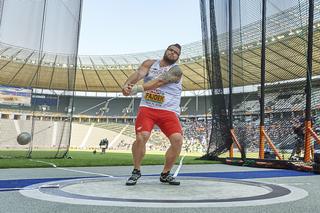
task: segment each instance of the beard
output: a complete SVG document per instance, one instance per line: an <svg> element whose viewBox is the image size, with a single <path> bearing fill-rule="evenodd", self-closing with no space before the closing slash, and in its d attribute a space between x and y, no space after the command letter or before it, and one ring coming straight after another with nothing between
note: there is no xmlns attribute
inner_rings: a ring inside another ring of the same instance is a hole
<svg viewBox="0 0 320 213"><path fill-rule="evenodd" d="M170 65L174 64L178 59L174 60L170 59L166 54L166 52L163 57L163 60Z"/></svg>

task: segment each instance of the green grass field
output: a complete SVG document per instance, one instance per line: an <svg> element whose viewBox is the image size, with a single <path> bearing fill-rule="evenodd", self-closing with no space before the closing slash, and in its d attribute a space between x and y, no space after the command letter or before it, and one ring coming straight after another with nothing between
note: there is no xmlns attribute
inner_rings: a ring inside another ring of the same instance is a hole
<svg viewBox="0 0 320 213"><path fill-rule="evenodd" d="M74 167L101 166L128 166L132 165L132 156L130 152L123 153L117 152L108 152L105 154L98 153L94 154L90 151L70 151L68 155L72 157L72 159L65 159L35 158L31 159L23 158L23 154L17 155L22 157L17 158L13 157L8 159L9 156L18 156L11 154L3 155L2 159L0 159L0 168L24 168L47 167L51 167L53 166L47 163L51 163L59 167ZM164 163L164 153L156 152L151 153L147 153L143 161L143 165L160 165ZM202 155L198 154L190 154L185 157L183 164L215 164L221 162L212 161L198 160L196 159ZM180 157L177 161L177 165L179 163Z"/></svg>

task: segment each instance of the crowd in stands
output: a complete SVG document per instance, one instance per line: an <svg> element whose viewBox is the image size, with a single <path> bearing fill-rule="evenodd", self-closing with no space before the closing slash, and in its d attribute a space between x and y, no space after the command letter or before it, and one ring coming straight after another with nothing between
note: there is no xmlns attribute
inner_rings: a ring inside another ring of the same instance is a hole
<svg viewBox="0 0 320 213"><path fill-rule="evenodd" d="M295 91L289 90L285 92L280 92L266 93L265 100L265 105L266 111L275 113L280 112L288 112L301 111L305 110L305 100L306 98L303 90ZM243 101L238 101L234 107L234 114L240 113L238 114L249 113L258 113L260 110L260 105L259 101L257 97L252 97L252 100L247 100L245 97ZM320 108L320 88L313 88L312 95L311 105L312 109Z"/></svg>
<svg viewBox="0 0 320 213"><path fill-rule="evenodd" d="M183 151L192 152L205 153L207 146L207 139L206 141L207 136L210 132L211 126L211 121L199 120L194 120L186 119L180 123L182 123L184 138ZM160 130L159 128L155 127L145 148L150 151L166 151L170 145L169 141L166 137ZM131 148L133 141L128 141L122 140L114 146L109 148L115 150L131 150ZM132 131L132 135L134 138L134 134Z"/></svg>
<svg viewBox="0 0 320 213"><path fill-rule="evenodd" d="M275 146L281 151L288 150L292 150L295 145L298 136L295 132L296 128L304 125L304 119L303 115L293 115L285 117L275 117L271 119L267 119L265 123L265 130L267 134ZM239 121L235 122L235 126L236 134L241 142L245 145L247 150L252 152L256 152L259 148L260 126L260 119L255 120ZM316 128L320 125L320 114L315 114L312 119L312 123L314 124L314 129L319 133L320 128ZM268 145L266 145L269 149Z"/></svg>
<svg viewBox="0 0 320 213"><path fill-rule="evenodd" d="M192 152L205 153L207 149L208 144L207 143L207 138L209 138L208 134L209 135L211 131L211 120L200 119L186 119L182 124L184 131L184 150L188 152Z"/></svg>

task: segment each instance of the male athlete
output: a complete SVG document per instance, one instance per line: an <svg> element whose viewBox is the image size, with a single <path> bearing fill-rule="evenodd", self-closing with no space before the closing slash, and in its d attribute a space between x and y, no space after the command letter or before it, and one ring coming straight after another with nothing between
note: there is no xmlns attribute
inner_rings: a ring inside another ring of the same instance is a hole
<svg viewBox="0 0 320 213"><path fill-rule="evenodd" d="M181 151L183 141L182 128L178 116L180 112L180 103L182 87L182 72L176 63L181 53L181 46L178 44L171 44L166 50L161 60L147 60L143 62L136 72L129 76L123 87L122 91L124 96L134 95L140 92L143 92L135 124L136 139L132 147L133 162L134 168L131 177L127 180L126 185L135 185L141 176L141 170L140 172L141 163L146 151L146 144L151 134L151 132L155 124L160 128L163 133L167 136L170 142L170 146L165 155L165 163L159 180L164 183L168 183L172 185L180 185L180 183L169 173ZM144 82L141 86L135 84L144 77Z"/></svg>

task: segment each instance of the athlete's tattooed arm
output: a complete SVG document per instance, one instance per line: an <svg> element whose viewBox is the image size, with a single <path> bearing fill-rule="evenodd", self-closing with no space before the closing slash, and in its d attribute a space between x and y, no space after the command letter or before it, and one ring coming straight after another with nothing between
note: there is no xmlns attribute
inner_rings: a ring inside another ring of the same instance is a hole
<svg viewBox="0 0 320 213"><path fill-rule="evenodd" d="M182 72L179 66L175 66L173 67L166 72L165 72L158 77L157 79L164 81L166 83L172 83L177 82L181 79L182 73Z"/></svg>
<svg viewBox="0 0 320 213"><path fill-rule="evenodd" d="M164 85L169 83L173 83L177 82L181 79L182 75L182 72L178 65L171 68L171 69L164 73L159 76L153 80L150 81L144 84L143 85L143 89L146 90L150 90L158 88Z"/></svg>

